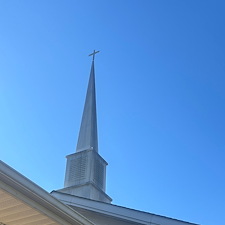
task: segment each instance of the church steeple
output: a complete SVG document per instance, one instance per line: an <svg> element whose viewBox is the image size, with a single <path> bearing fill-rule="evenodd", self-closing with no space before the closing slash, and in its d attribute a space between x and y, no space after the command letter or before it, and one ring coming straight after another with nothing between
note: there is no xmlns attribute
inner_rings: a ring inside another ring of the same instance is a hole
<svg viewBox="0 0 225 225"><path fill-rule="evenodd" d="M94 58L95 54L99 52L98 50L96 53L94 49L94 53L93 53L89 55L93 55L93 59L91 69L86 98L84 108L81 125L80 128L79 136L76 150L77 152L89 149L96 150L94 151L98 152L98 143L97 126L97 122L96 103L95 82L94 60Z"/></svg>
<svg viewBox="0 0 225 225"><path fill-rule="evenodd" d="M77 144L76 153L67 156L67 161L66 172L65 177L64 188L58 191L69 194L91 199L104 202L111 203L112 199L105 193L106 185L106 169L107 163L98 153L97 121L96 104L95 83L95 79L94 62L95 54L100 51L95 51L89 56L93 56L90 75L86 97L80 130Z"/></svg>

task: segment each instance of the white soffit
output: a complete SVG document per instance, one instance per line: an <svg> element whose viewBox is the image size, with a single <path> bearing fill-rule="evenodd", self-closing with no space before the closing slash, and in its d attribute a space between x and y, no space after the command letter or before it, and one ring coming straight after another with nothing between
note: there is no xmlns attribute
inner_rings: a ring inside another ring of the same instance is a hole
<svg viewBox="0 0 225 225"><path fill-rule="evenodd" d="M1 189L0 190L0 224L11 225L58 225L60 224L50 218L49 217L26 204L25 203L6 192Z"/></svg>
<svg viewBox="0 0 225 225"><path fill-rule="evenodd" d="M0 162L0 225L67 225L95 225L91 221L53 197L47 192L31 181L1 161Z"/></svg>

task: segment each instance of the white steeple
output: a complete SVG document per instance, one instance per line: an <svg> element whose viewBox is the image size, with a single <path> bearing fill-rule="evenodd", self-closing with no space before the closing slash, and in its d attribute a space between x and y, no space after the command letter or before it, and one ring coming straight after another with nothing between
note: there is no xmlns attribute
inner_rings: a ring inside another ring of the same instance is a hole
<svg viewBox="0 0 225 225"><path fill-rule="evenodd" d="M104 202L111 203L112 199L105 193L106 183L106 169L107 163L98 153L98 146L97 123L96 102L95 85L95 81L94 62L95 54L100 51L95 51L89 56L93 56L92 64L86 97L82 119L80 129L76 151L76 153L67 156L67 162L65 178L64 188L58 191L65 193L82 197Z"/></svg>

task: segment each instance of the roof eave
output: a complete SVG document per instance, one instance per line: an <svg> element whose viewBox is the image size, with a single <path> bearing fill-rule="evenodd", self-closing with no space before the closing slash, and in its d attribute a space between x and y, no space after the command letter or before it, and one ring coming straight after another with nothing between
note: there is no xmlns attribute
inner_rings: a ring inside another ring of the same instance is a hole
<svg viewBox="0 0 225 225"><path fill-rule="evenodd" d="M47 192L43 189L6 164L0 160L0 188L1 188L17 198L23 201L32 206L41 212L45 213L48 216L58 222L65 225L74 224L91 225L95 224L74 210L64 204L52 196Z"/></svg>

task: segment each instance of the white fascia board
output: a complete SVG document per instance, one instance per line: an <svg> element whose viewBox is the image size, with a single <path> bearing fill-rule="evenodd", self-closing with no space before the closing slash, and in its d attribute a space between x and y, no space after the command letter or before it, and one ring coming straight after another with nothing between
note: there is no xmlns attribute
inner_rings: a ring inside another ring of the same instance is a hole
<svg viewBox="0 0 225 225"><path fill-rule="evenodd" d="M78 207L100 213L106 215L123 219L131 221L148 225L198 225L196 224L187 222L167 217L154 214L137 210L127 208L111 204L96 201L74 196L56 191L54 191L50 193L65 204L72 206Z"/></svg>
<svg viewBox="0 0 225 225"><path fill-rule="evenodd" d="M6 164L0 160L0 188L11 194L30 205L51 218L60 223L66 225L73 225L77 224L82 225L95 225L92 222L74 210L64 204L52 196L47 192L43 189Z"/></svg>

